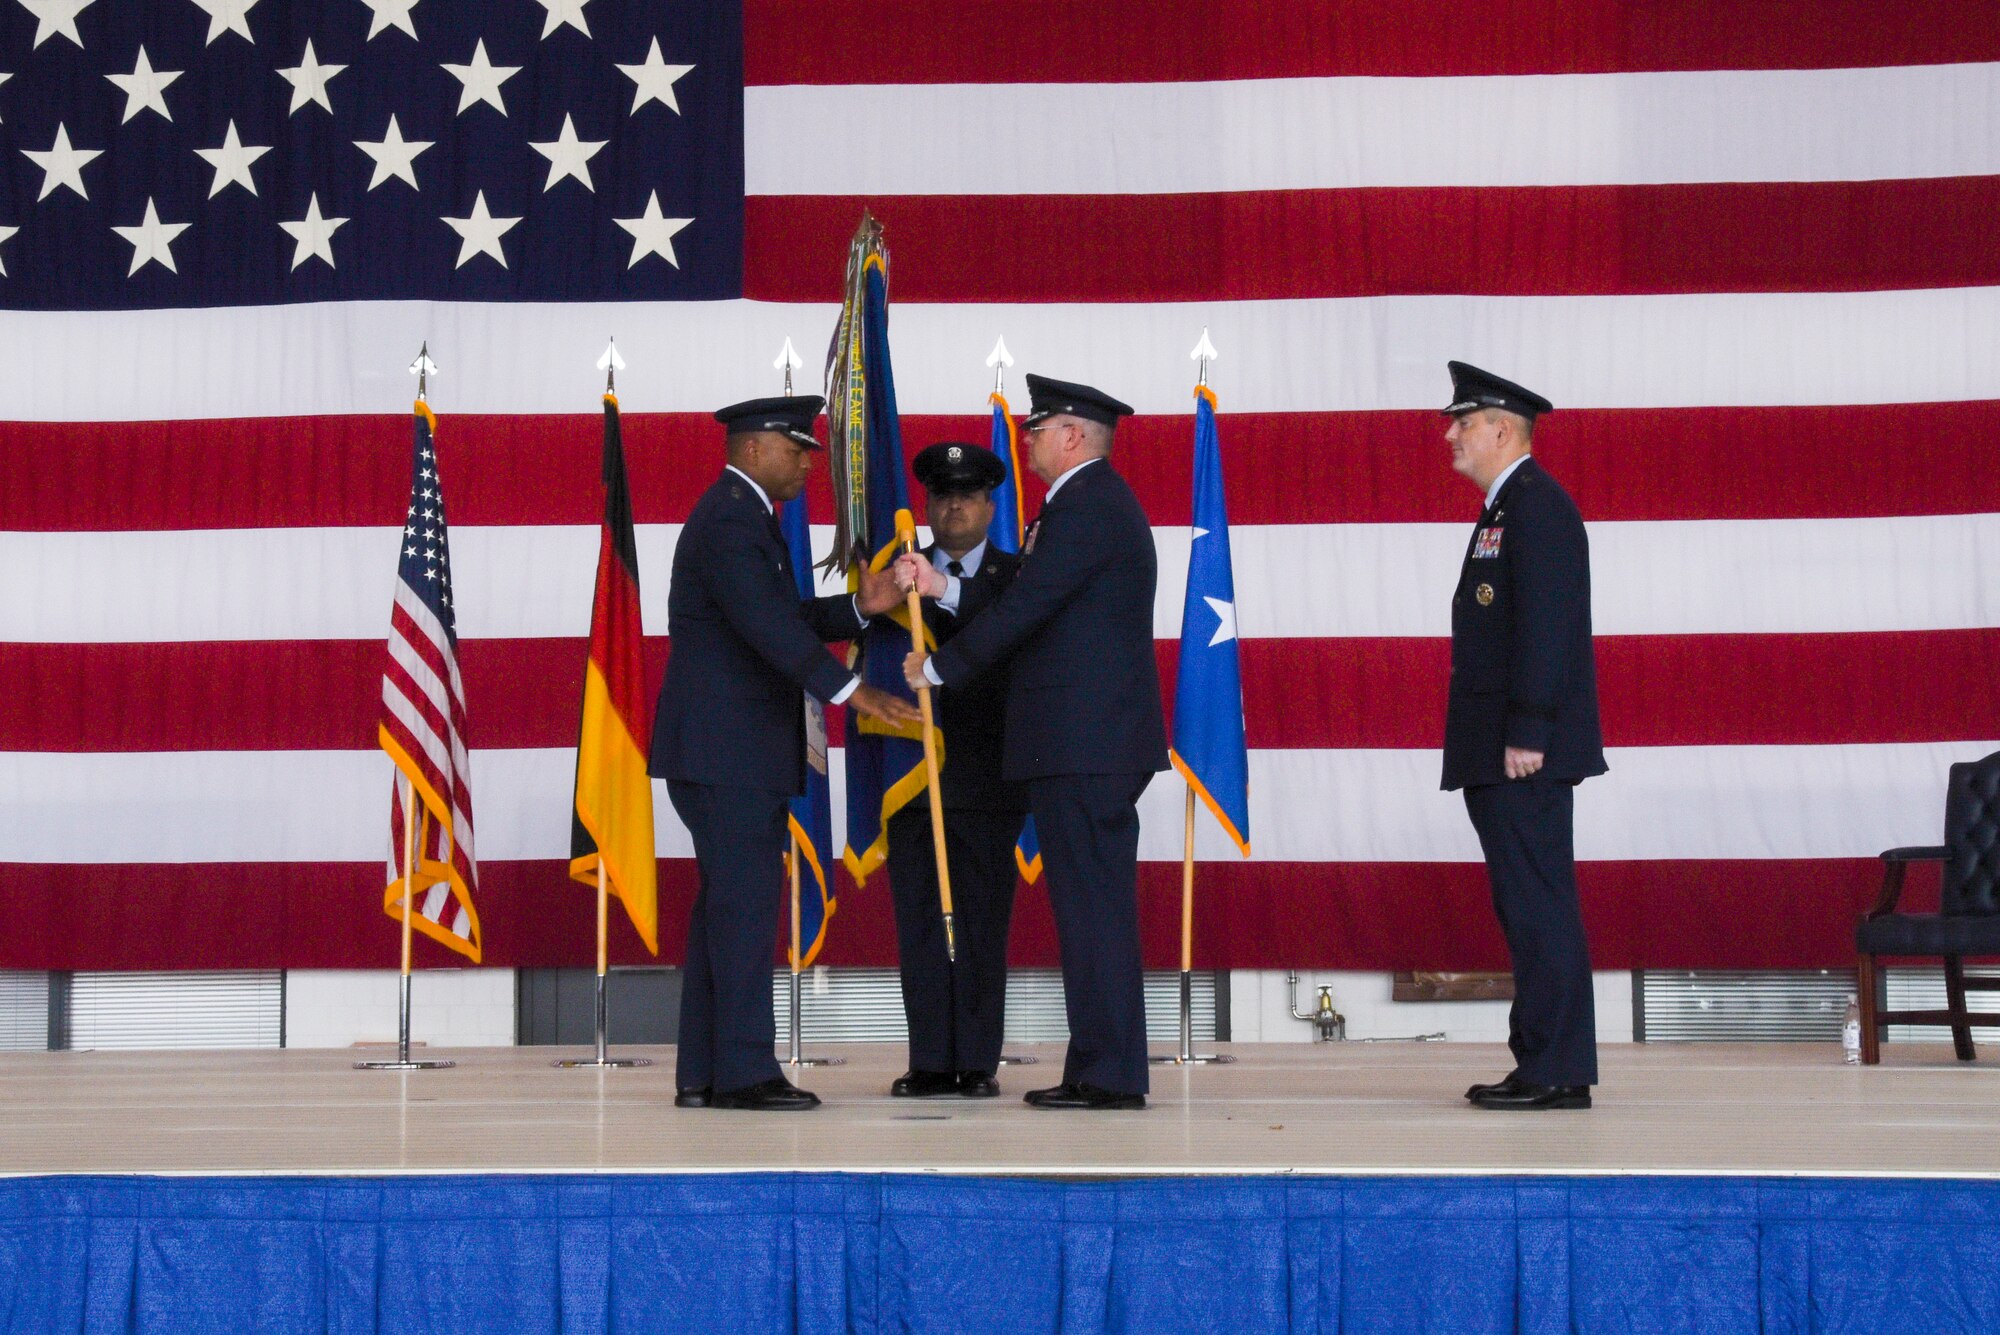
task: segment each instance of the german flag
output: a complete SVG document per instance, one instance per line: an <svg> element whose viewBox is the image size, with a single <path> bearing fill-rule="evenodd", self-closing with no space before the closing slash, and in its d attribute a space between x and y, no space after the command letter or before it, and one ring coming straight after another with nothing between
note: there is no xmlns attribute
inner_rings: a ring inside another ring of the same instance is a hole
<svg viewBox="0 0 2000 1335"><path fill-rule="evenodd" d="M606 392L603 473L605 503L582 709L575 789L570 875L595 887L601 865L608 893L619 898L650 953L657 955L657 895L652 790L646 767L645 744L651 733L651 712L645 684L637 554L616 397Z"/></svg>

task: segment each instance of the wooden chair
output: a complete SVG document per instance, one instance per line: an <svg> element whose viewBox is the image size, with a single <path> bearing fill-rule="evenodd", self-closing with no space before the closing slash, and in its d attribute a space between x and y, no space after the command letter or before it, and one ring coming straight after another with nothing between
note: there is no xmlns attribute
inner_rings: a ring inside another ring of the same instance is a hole
<svg viewBox="0 0 2000 1335"><path fill-rule="evenodd" d="M1979 760L1951 765L1945 808L1945 845L1888 849L1880 855L1886 867L1880 897L1857 926L1858 984L1863 1062L1877 1065L1882 1027L1891 1024L1937 1024L1951 1027L1956 1057L1964 1062L1975 1058L1972 1027L2000 1027L2000 1014L1971 1014L1966 1007L1967 990L2000 991L2000 978L1966 979L1962 962L1966 955L2000 955L2000 751ZM1947 1010L1891 1012L1880 1009L1877 956L1942 956L1947 992ZM1934 861L1944 863L1939 914L1898 913L1897 906L1909 864Z"/></svg>

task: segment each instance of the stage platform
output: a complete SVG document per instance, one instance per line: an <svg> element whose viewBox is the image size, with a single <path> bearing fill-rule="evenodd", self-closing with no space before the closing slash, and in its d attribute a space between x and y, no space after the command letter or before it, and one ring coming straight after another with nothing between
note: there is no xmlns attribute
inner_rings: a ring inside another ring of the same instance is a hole
<svg viewBox="0 0 2000 1335"><path fill-rule="evenodd" d="M1042 1113L1020 1103L1021 1092L1060 1078L1061 1047L1020 1047L1040 1064L1003 1067L998 1100L891 1100L886 1087L903 1068L903 1049L880 1044L827 1047L847 1063L797 1073L827 1104L808 1114L758 1114L672 1108L672 1049L619 1049L657 1060L644 1069L564 1070L550 1064L569 1049L523 1048L425 1052L458 1060L454 1069L400 1075L352 1070L355 1050L0 1054L0 1174L651 1174L777 1171L1110 1177L1212 1175L1713 1175L1990 1178L2000 1174L2000 1045L1986 1044L1977 1063L1956 1063L1947 1045L1886 1044L1881 1067L1845 1067L1832 1044L1607 1045L1596 1107L1586 1112L1503 1114L1471 1109L1460 1096L1470 1082L1496 1079L1510 1064L1499 1045L1345 1044L1224 1045L1239 1061L1226 1066L1155 1066L1152 1106L1140 1113Z"/></svg>
<svg viewBox="0 0 2000 1335"><path fill-rule="evenodd" d="M1196 1333L1585 1332L1979 1332L2000 1327L2000 1059L1960 1066L1944 1046L1891 1046L1882 1068L1844 1067L1832 1046L1608 1047L1599 1106L1590 1112L1503 1115L1469 1109L1459 1092L1505 1066L1499 1047L1354 1044L1237 1047L1234 1066L1157 1069L1152 1108L1124 1114L1041 1113L1021 1105L1020 1091L1055 1079L1059 1052L1004 1071L1002 1100L910 1103L885 1096L902 1056L892 1047L842 1047L849 1064L804 1073L829 1105L806 1115L672 1109L671 1051L641 1070L556 1070L551 1049L463 1050L456 1069L403 1075L350 1070L354 1051L24 1054L0 1057L0 1330L165 1332L175 1335L671 1331Z"/></svg>

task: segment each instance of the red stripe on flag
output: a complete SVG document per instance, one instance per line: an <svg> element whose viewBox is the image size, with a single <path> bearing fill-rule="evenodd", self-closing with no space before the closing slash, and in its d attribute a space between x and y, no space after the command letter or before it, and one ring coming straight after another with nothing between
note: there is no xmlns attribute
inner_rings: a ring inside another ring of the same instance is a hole
<svg viewBox="0 0 2000 1335"><path fill-rule="evenodd" d="M1536 448L1591 520L1824 518L2000 512L2000 470L1992 467L1992 443L2000 434L2000 400L1914 404L1653 409L1561 409L1538 429ZM368 475L382 449L369 417L208 420L162 434L155 424L9 424L9 449L0 450L0 528L31 532L400 525L399 496ZM1472 521L1478 498L1449 468L1441 417L1415 411L1220 414L1233 524ZM473 419L453 436L480 442L451 459L454 525L600 525L601 424L594 416L520 418L502 432ZM624 416L636 520L648 524L682 521L721 468L721 443L712 417L691 413ZM1157 525L1185 524L1191 511L1188 415L1144 415L1120 425L1117 463ZM904 416L905 449L911 455L940 439L985 439L990 418L969 414ZM158 487L151 481L186 457L202 485ZM815 475L807 497L815 522L832 522L827 482ZM75 448L75 465L53 471L38 463ZM1851 443L1866 441L1865 471L1859 474ZM1037 506L1042 484L1029 477L1028 514ZM111 511L90 508L93 494L117 499ZM1449 389L1440 367L1439 407Z"/></svg>
<svg viewBox="0 0 2000 1335"><path fill-rule="evenodd" d="M745 205L745 295L773 302L839 301L841 275L823 256L836 252L864 207L885 223L896 242L896 291L900 301L997 303L1256 300L1411 294L1555 295L1866 290L1989 285L2000 281L2000 248L1993 243L1990 220L2000 212L2000 176L1901 180L1512 188L1476 187L1070 196L749 197Z"/></svg>
<svg viewBox="0 0 2000 1335"><path fill-rule="evenodd" d="M647 687L652 678L647 671L641 633L641 608L636 573L629 570L607 532L602 535L594 596L590 655L606 685L609 699L625 730L643 752L650 743L653 695Z"/></svg>
<svg viewBox="0 0 2000 1335"><path fill-rule="evenodd" d="M1992 682L2000 679L2000 629L1882 633L1599 637L1596 649L1606 740L1613 746L1878 744L1984 738L1995 728ZM379 713L380 645L369 641L56 645L0 643L0 751L367 750ZM1243 640L1241 650L1249 744L1260 749L1394 749L1439 747L1449 668L1449 643L1441 638ZM582 639L468 640L460 645L475 748L554 748L574 745L587 649ZM664 673L667 641L655 636L645 642L647 700ZM1177 641L1156 641L1170 718ZM835 712L833 744L842 744Z"/></svg>
<svg viewBox="0 0 2000 1335"><path fill-rule="evenodd" d="M1515 0L1508 4L1468 5L1455 0L1347 0L1337 8L1239 0L1163 5L1157 0L954 0L833 0L813 7L811 23L788 0L745 0L744 15L745 80L749 85L1043 82L1142 82L1354 75L1387 76L1538 74L1614 71L1815 68L2000 60L2000 18L1989 0L1776 0L1693 7L1614 0Z"/></svg>
<svg viewBox="0 0 2000 1335"><path fill-rule="evenodd" d="M396 939L379 918L382 862L365 863L0 864L0 959L18 970L127 970L187 968L190 923L229 921L232 930L204 936L204 968L390 968L395 963ZM1505 949L1492 919L1484 868L1472 863L1244 863L1231 860L1198 866L1194 965L1198 968L1492 969L1506 967ZM1880 883L1875 859L1581 863L1578 871L1594 967L1825 968L1852 965L1852 926ZM585 967L594 959L594 906L568 882L566 861L482 861L479 900L486 964L507 967ZM823 963L888 968L896 963L894 924L886 895L843 894L839 931L830 934ZM1142 939L1148 968L1177 968L1181 868L1176 862L1140 864ZM691 858L660 861L661 959L681 959L697 874ZM1019 894L1009 960L1017 967L1052 967L1058 958L1046 894L1031 889ZM1936 908L1936 874L1919 867L1905 901L1912 909ZM613 963L655 964L634 937L613 934ZM461 960L433 942L416 942L418 967L456 966Z"/></svg>

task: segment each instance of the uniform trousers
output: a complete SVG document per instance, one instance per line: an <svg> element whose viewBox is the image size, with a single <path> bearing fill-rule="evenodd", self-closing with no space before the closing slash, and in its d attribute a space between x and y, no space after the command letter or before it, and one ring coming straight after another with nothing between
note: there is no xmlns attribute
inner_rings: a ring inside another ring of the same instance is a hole
<svg viewBox="0 0 2000 1335"><path fill-rule="evenodd" d="M757 789L668 781L668 793L675 810L691 834L698 865L699 885L690 920L679 1019L676 1084L679 1089L739 1090L782 1075L776 1057L772 981L783 887L782 856L786 843L787 798L782 794Z"/></svg>
<svg viewBox="0 0 2000 1335"><path fill-rule="evenodd" d="M1484 851L1496 914L1510 951L1515 985L1509 1040L1519 1078L1535 1084L1566 1086L1595 1084L1598 1080L1592 978L1574 870L1573 837L1574 783L1538 774L1528 779L1465 788L1465 804Z"/></svg>
<svg viewBox="0 0 2000 1335"><path fill-rule="evenodd" d="M1014 847L1026 815L1019 811L947 808L945 818L947 855L954 901L956 965L946 955L929 807L914 803L893 815L888 824L888 867L897 928L902 991L909 1032L909 1067L918 1072L995 1074L1003 1042L1008 937L1017 877Z"/></svg>
<svg viewBox="0 0 2000 1335"><path fill-rule="evenodd" d="M1144 1094L1150 1086L1136 892L1136 870L1139 829L1136 804L1153 774L1145 773L1058 775L1028 780L1027 789L1036 826L1058 938L1070 1039L1062 1083L1082 1083L1121 1093Z"/></svg>

